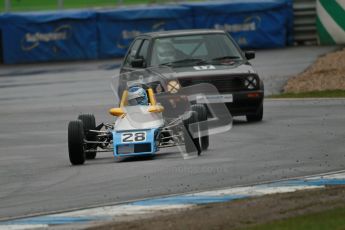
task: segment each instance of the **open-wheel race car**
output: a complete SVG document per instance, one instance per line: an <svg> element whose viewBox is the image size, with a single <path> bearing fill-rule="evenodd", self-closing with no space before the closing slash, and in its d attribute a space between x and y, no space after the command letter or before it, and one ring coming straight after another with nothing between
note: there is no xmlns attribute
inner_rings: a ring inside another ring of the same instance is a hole
<svg viewBox="0 0 345 230"><path fill-rule="evenodd" d="M115 158L144 155L153 156L162 148L173 147L177 146L183 157L197 156L209 147L209 135L219 132L220 126L231 125L231 116L225 106L208 106L202 99L203 91L214 96L217 92L214 87L206 84L183 89L176 85L174 92L164 92L164 88L158 90L157 84L163 85L162 81L171 81L172 76L165 71L148 69L122 74L116 79L116 83L112 85L115 92L121 94L118 103L118 107L109 109L109 113L116 117L114 123L102 123L97 126L95 116L91 114L80 114L77 120L70 121L68 127L68 142L69 158L72 165L84 164L85 160L90 160L95 158L98 152L112 152ZM216 114L221 114L221 118Z"/></svg>

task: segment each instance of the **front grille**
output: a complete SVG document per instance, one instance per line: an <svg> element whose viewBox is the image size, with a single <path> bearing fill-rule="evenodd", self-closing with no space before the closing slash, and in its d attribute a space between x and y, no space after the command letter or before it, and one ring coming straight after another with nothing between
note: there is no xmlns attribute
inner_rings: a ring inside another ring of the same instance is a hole
<svg viewBox="0 0 345 230"><path fill-rule="evenodd" d="M245 85L244 82L244 76L207 76L205 77L199 77L179 78L179 80L180 84L184 87L189 86L195 84L204 83L208 83L214 85L220 93L229 92L248 90Z"/></svg>
<svg viewBox="0 0 345 230"><path fill-rule="evenodd" d="M117 146L117 153L120 154L140 153L144 153L151 152L151 144L149 143L144 143L142 144L137 144L121 145Z"/></svg>

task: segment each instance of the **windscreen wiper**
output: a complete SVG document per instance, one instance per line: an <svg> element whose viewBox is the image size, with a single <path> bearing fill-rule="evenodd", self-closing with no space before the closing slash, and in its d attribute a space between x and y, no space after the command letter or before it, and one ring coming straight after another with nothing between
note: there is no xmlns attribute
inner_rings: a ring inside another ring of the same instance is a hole
<svg viewBox="0 0 345 230"><path fill-rule="evenodd" d="M187 62L187 63L192 62L196 62L197 64L206 63L207 61L203 59L197 58L186 58L188 59L183 59L170 62L160 64L162 65L173 66L171 65L177 64L181 64Z"/></svg>
<svg viewBox="0 0 345 230"><path fill-rule="evenodd" d="M229 59L233 60L234 59L239 59L242 57L236 56L223 56L221 57L213 58L212 61L222 60Z"/></svg>

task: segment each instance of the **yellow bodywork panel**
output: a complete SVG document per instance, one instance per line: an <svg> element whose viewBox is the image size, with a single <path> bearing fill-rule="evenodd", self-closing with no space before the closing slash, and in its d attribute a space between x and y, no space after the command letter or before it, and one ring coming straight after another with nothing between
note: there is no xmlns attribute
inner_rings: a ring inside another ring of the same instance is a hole
<svg viewBox="0 0 345 230"><path fill-rule="evenodd" d="M120 116L124 115L124 112L122 108L111 108L109 111L110 114L114 116Z"/></svg>
<svg viewBox="0 0 345 230"><path fill-rule="evenodd" d="M154 106L156 105L156 101L153 90L151 89L153 88L150 88L146 91L148 91L149 100L151 105Z"/></svg>
<svg viewBox="0 0 345 230"><path fill-rule="evenodd" d="M127 105L127 102L128 92L129 91L125 90L122 95L121 102L120 103L120 107L123 107Z"/></svg>
<svg viewBox="0 0 345 230"><path fill-rule="evenodd" d="M160 105L154 105L152 106L153 105L149 106L148 111L150 112L159 113L164 111L164 107Z"/></svg>
<svg viewBox="0 0 345 230"><path fill-rule="evenodd" d="M118 108L111 108L109 111L110 114L114 116L120 116L124 115L124 110L122 108L127 105L127 102L128 92L129 91L125 90L122 95L121 101L120 103L120 107Z"/></svg>

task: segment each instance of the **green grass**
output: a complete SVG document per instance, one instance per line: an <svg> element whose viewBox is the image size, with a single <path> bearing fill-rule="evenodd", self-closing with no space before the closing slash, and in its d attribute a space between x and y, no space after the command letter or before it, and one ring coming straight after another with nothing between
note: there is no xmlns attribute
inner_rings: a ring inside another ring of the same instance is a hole
<svg viewBox="0 0 345 230"><path fill-rule="evenodd" d="M58 6L57 0L11 0L11 11L26 11L47 10L56 10ZM86 8L101 7L118 7L121 1L117 0L64 0L64 9ZM162 3L174 2L174 0L122 0L122 3L125 5L144 4L155 3ZM5 0L0 0L0 12L4 11L4 4Z"/></svg>
<svg viewBox="0 0 345 230"><path fill-rule="evenodd" d="M246 230L292 230L290 229L297 230L345 230L345 208L338 208L328 211L320 212L320 213L304 215L292 218L290 218L269 223L255 226L250 228L246 228Z"/></svg>
<svg viewBox="0 0 345 230"><path fill-rule="evenodd" d="M274 95L269 96L268 98L340 98L345 97L345 90L327 90L323 91L317 91L298 93L285 93Z"/></svg>

